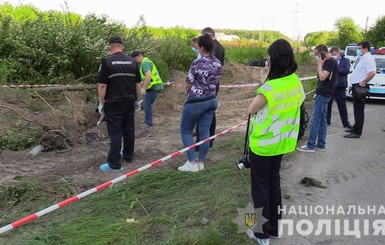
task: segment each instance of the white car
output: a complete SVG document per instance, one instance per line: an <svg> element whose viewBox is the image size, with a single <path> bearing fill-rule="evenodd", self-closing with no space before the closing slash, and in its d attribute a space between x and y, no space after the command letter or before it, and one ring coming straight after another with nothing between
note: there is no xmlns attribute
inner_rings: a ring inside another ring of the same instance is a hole
<svg viewBox="0 0 385 245"><path fill-rule="evenodd" d="M356 59L357 55L356 53L357 51L357 45L355 44L348 44L350 45L346 46L344 53L345 57L349 59L352 62L350 63L354 63Z"/></svg>
<svg viewBox="0 0 385 245"><path fill-rule="evenodd" d="M369 88L369 93L367 97L367 98L372 99L385 99L385 55L373 55L374 58L376 62L377 72L377 73L369 83L368 82ZM346 91L346 96L349 98L353 97L352 96L352 86L349 81L349 79L350 73L348 76L348 85Z"/></svg>

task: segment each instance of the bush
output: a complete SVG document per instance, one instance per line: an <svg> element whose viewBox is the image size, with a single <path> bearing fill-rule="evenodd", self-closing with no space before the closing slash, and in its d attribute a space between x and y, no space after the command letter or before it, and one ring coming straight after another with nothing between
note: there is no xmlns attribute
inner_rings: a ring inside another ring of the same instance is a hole
<svg viewBox="0 0 385 245"><path fill-rule="evenodd" d="M16 128L14 128L7 130L6 135L0 137L0 150L4 150L6 149L14 151L17 151L26 149L30 148L35 145L37 140L41 133L41 131L28 127L23 130Z"/></svg>
<svg viewBox="0 0 385 245"><path fill-rule="evenodd" d="M166 82L169 78L169 70L167 65L166 62L161 59L154 59L153 62L156 66L158 70L160 76L163 82Z"/></svg>
<svg viewBox="0 0 385 245"><path fill-rule="evenodd" d="M247 64L251 61L256 60L261 60L262 58L267 56L267 50L266 48L246 47L245 48L233 47L229 48L227 46L225 50L226 54L226 60L229 61L229 60L242 63Z"/></svg>

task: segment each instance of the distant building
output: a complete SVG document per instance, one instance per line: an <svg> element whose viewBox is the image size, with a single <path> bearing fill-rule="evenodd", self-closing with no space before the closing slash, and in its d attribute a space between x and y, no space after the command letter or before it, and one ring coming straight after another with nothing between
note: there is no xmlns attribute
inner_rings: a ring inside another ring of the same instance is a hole
<svg viewBox="0 0 385 245"><path fill-rule="evenodd" d="M215 36L218 41L233 41L240 40L240 37L236 35L227 35L224 33L216 33Z"/></svg>

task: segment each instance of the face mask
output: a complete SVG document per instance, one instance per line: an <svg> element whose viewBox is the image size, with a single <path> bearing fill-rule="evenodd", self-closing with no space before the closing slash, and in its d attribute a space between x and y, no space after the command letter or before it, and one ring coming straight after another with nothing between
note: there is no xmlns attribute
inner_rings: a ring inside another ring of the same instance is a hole
<svg viewBox="0 0 385 245"><path fill-rule="evenodd" d="M321 58L317 55L316 54L315 58L317 61Z"/></svg>
<svg viewBox="0 0 385 245"><path fill-rule="evenodd" d="M331 57L337 60L339 58L335 55L332 55Z"/></svg>
<svg viewBox="0 0 385 245"><path fill-rule="evenodd" d="M196 47L192 47L193 52L198 53L198 49Z"/></svg>
<svg viewBox="0 0 385 245"><path fill-rule="evenodd" d="M357 49L356 52L357 56L360 56L362 53L363 52L359 49Z"/></svg>

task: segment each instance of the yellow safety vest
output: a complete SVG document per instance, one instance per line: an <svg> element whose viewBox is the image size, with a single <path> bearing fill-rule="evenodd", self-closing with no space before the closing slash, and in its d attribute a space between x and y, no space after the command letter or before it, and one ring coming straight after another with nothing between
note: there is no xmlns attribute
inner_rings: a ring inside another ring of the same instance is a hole
<svg viewBox="0 0 385 245"><path fill-rule="evenodd" d="M255 116L251 120L251 127L249 138L249 147L253 153L262 156L271 156L283 154L291 152L295 150L299 130L300 116L300 107L305 98L305 94L301 82L296 74L291 74L291 75L277 79L269 80L259 88L256 93L259 94L263 94L267 100L267 104L259 110Z"/></svg>
<svg viewBox="0 0 385 245"><path fill-rule="evenodd" d="M147 87L146 88L146 89L150 89L153 85L157 84L161 84L162 82L161 78L160 77L157 69L154 63L146 57L144 57L141 63L140 70L140 75L141 73L142 82L145 78L145 74L144 74L142 69L142 65L144 62L148 62L152 64L151 77L151 81Z"/></svg>

